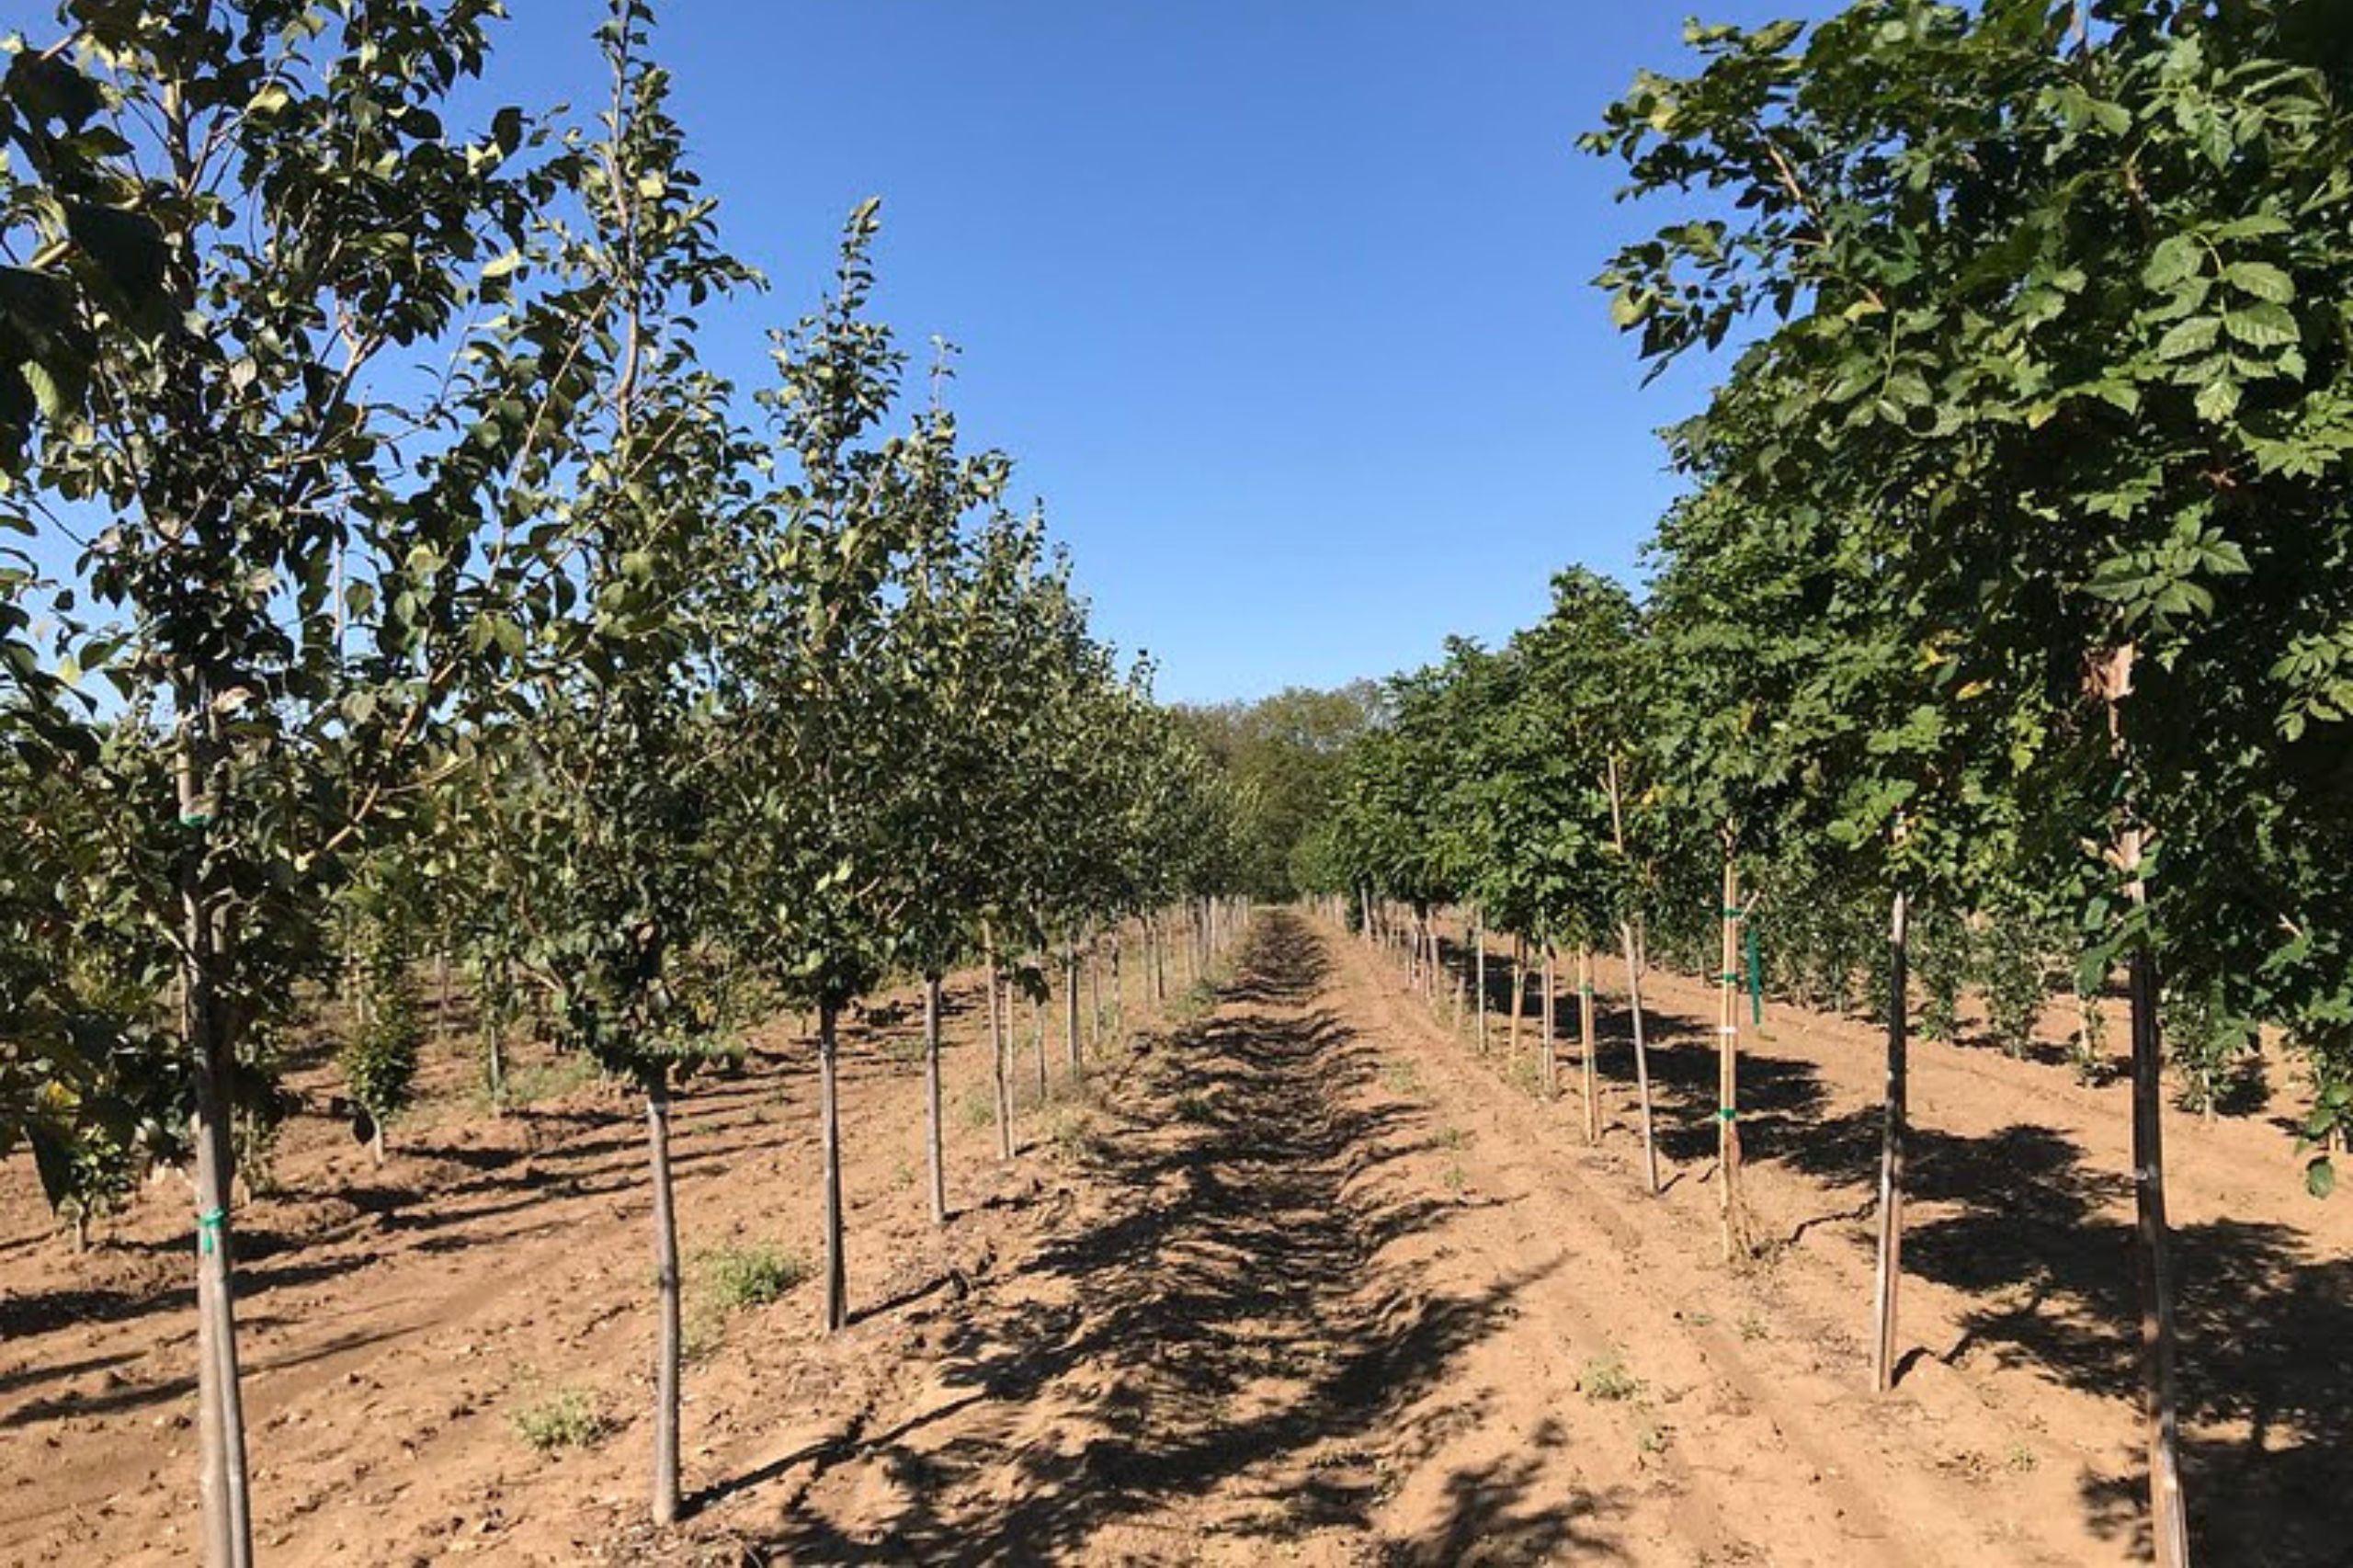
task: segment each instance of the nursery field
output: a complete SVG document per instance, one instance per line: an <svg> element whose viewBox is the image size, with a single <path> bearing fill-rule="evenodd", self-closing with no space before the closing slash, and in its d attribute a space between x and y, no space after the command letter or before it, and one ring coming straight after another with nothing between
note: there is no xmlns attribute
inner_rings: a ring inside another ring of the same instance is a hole
<svg viewBox="0 0 2353 1568"><path fill-rule="evenodd" d="M926 1208L915 1029L888 1013L844 1039L851 1326L829 1337L794 1263L816 1256L814 1075L786 1019L757 1035L742 1072L681 1098L672 1155L689 1259L684 1523L658 1532L642 1520L652 1342L641 1142L625 1106L555 1076L503 1119L461 1114L465 1075L437 1062L419 1114L384 1167L324 1119L292 1121L278 1156L288 1193L247 1210L246 1314L257 1546L278 1562L534 1562L2107 1563L2144 1556L2122 1086L2083 1087L2069 1068L1972 1047L1920 1049L1913 1064L1915 1166L1897 1388L1874 1397L1868 1370L1876 1039L1867 1026L1773 1005L1745 1059L1755 1259L1729 1271L1715 1257L1712 986L1645 976L1665 1193L1642 1191L1621 1013L1602 975L1602 1142L1588 1150L1574 1087L1540 1102L1492 1021L1488 1058L1381 952L1325 922L1279 910L1258 917L1218 991L1144 1012L1093 1061L1089 1087L1025 1109L1019 1158L992 1160L986 1019L976 975L951 982L945 1023L951 1223L936 1231ZM2177 1122L2169 1164L2181 1257L2184 1448L2196 1534L2214 1562L2317 1565L2339 1561L2353 1319L2353 1218L2283 1178L2274 1109ZM100 1248L79 1256L47 1224L28 1170L7 1170L0 1392L0 1555L10 1562L191 1561L183 1493L194 1401L179 1204L150 1194Z"/></svg>

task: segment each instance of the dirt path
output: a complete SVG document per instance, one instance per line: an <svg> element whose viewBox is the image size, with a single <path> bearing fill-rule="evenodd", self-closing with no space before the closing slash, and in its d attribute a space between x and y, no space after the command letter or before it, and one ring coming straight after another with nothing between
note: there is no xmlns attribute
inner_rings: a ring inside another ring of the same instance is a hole
<svg viewBox="0 0 2353 1568"><path fill-rule="evenodd" d="M649 1335L639 1138L622 1108L576 1096L532 1117L426 1135L381 1175L347 1151L296 1160L309 1199L260 1207L246 1314L264 1562L1204 1563L2105 1564L2142 1553L2121 1177L2110 1092L2075 1089L2058 1070L1950 1050L1920 1052L1921 1194L1904 1308L1905 1378L1888 1400L1863 1392L1871 1042L1857 1027L1777 1009L1749 1066L1752 1187L1768 1256L1737 1272L1717 1262L1705 993L1667 979L1658 987L1665 1196L1640 1191L1619 1016L1607 1020L1604 1142L1586 1149L1574 1099L1541 1104L1472 1051L1358 940L1282 912L1261 917L1216 1008L1142 1032L1097 1062L1091 1093L1031 1112L1024 1157L1001 1166L976 1106L986 1069L976 991L961 987L949 1035L953 1226L937 1233L922 1213L919 1091L901 1028L860 1037L847 1093L855 1324L821 1338L808 1289L729 1319L687 1372L688 1525L656 1536L641 1518ZM2353 1306L2341 1210L2311 1205L2253 1157L2269 1129L2224 1126L2177 1139L2200 1561L2311 1568L2340 1562ZM188 1310L169 1215L146 1238L80 1262L46 1242L0 1242L0 1562L188 1562ZM807 1053L773 1040L742 1078L697 1089L677 1139L687 1244L762 1240L815 1256ZM611 1424L589 1448L543 1457L516 1436L513 1411L557 1388L578 1388Z"/></svg>

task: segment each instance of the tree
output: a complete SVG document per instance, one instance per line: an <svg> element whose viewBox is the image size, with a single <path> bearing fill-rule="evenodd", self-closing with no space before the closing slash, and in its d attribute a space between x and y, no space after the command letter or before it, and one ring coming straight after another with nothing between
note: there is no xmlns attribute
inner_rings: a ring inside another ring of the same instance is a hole
<svg viewBox="0 0 2353 1568"><path fill-rule="evenodd" d="M62 9L56 43L13 51L5 129L18 152L0 176L12 256L0 415L15 456L6 526L79 545L80 562L51 608L79 627L83 595L105 624L55 655L49 673L68 687L101 674L113 687L113 708L62 699L11 720L39 766L85 796L112 850L80 861L73 894L80 915L171 951L181 1002L168 1030L182 1062L197 1183L199 1399L208 1562L243 1564L251 1555L233 1316L230 1202L232 1114L264 1084L240 1065L290 1005L290 978L317 967L324 902L360 833L400 807L399 789L483 660L464 633L512 585L465 511L424 505L418 468L448 429L438 380L404 375L404 363L463 346L465 312L509 289L498 262L518 245L556 176L522 157L535 134L513 109L472 141L445 131L441 106L484 65L493 8L474 1L290 5L273 27L197 0L166 6L79 4ZM528 425L540 402L527 396L514 418Z"/></svg>
<svg viewBox="0 0 2353 1568"><path fill-rule="evenodd" d="M1779 317L1743 355L1718 403L1747 409L1745 457L1794 488L1824 471L1870 476L1892 544L1885 569L1917 597L1917 644L1953 666L1945 703L1990 698L2012 740L2020 791L2039 812L2095 806L2108 873L2081 913L2131 979L2153 1517L2162 1563L2188 1559L2174 1437L2172 1302L2160 1151L2156 963L2162 952L2186 984L2216 978L2290 1017L2325 1052L2340 976L2310 975L2286 930L2325 928L2328 897L2275 854L2260 861L2273 921L2246 921L2245 878L2225 874L2290 821L2326 840L2340 824L2302 788L2336 761L2334 646L2349 583L2340 471L2353 439L2343 346L2325 312L2347 280L2345 66L2294 6L2122 0L2085 7L2012 0L1970 10L1889 0L1858 6L1816 28L1693 28L1704 65L1689 78L1643 77L1587 144L1625 159L1636 195L1707 191L1710 202L1620 254L1602 279L1654 362L1722 340L1768 306Z"/></svg>

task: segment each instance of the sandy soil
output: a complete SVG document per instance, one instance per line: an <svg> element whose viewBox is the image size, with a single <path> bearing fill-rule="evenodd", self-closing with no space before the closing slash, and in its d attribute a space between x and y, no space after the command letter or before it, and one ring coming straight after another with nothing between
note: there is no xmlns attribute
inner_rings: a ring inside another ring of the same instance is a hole
<svg viewBox="0 0 2353 1568"><path fill-rule="evenodd" d="M660 1534L642 1525L652 1331L642 1139L627 1105L585 1089L494 1122L457 1111L459 1065L438 1067L440 1117L404 1130L381 1170L322 1121L297 1124L280 1162L291 1192L244 1211L244 1336L262 1561L351 1563L505 1562L2112 1563L2142 1557L2123 1094L1982 1050L1915 1051L1916 1184L1898 1391L1879 1400L1865 1386L1877 1044L1862 1026L1774 1007L1746 1064L1749 1187L1764 1255L1735 1271L1717 1261L1710 992L1654 976L1665 1195L1642 1192L1621 1012L1604 1017L1602 1143L1586 1148L1574 1092L1540 1103L1499 1051L1485 1062L1360 941L1279 912L1261 918L1215 1010L1181 1021L1138 1019L1095 1064L1091 1093L1029 1112L1023 1156L999 1165L979 1098L986 1067L977 985L960 982L949 1023L951 1225L934 1230L921 1196L920 1085L905 1022L856 1035L846 1096L854 1326L821 1337L813 1285L724 1320L687 1371L688 1523ZM2206 1563L2337 1564L2353 1470L2353 1211L2304 1199L2279 1131L2263 1117L2171 1124L2194 1524ZM0 1562L187 1562L194 1464L184 1208L159 1190L87 1258L48 1235L20 1169L0 1190ZM685 1245L765 1241L814 1258L816 1165L809 1051L779 1030L737 1078L701 1084L682 1101L677 1148ZM515 1411L577 1389L609 1424L590 1446L542 1456L516 1433Z"/></svg>

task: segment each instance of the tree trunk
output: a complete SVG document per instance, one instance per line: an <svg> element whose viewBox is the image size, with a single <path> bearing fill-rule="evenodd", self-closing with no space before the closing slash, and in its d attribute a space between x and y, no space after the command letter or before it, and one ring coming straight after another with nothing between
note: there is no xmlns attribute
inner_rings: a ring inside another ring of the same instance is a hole
<svg viewBox="0 0 2353 1568"><path fill-rule="evenodd" d="M2186 1509L2178 1461L2175 1308L2164 1189L2161 1045L2156 964L2145 936L2138 936L2127 955L2132 1093L2131 1097L2144 1410L2149 1454L2150 1526L2157 1568L2188 1568ZM2123 701L2131 694L2137 647L2129 642L2109 652L2095 667L2109 724L2111 753L2119 771L2113 862L2123 878L2127 898L2136 915L2146 909L2146 888L2143 869L2146 834L2134 804L2131 765L2123 736Z"/></svg>
<svg viewBox="0 0 2353 1568"><path fill-rule="evenodd" d="M1486 971L1486 937L1483 921L1474 919L1471 937L1473 952L1474 981L1473 985L1476 1000L1476 1048L1483 1057L1488 1048L1487 1028L1488 1004Z"/></svg>
<svg viewBox="0 0 2353 1568"><path fill-rule="evenodd" d="M1640 984L1640 946L1635 926L1631 921L1620 926L1625 950L1633 1052L1637 1076L1639 1113L1647 1188L1654 1196L1660 1188L1653 1124L1652 1103L1647 1061L1643 1011Z"/></svg>
<svg viewBox="0 0 2353 1568"><path fill-rule="evenodd" d="M983 929L983 941L996 1125L1000 1160L1011 1160L1016 1153L1013 1125L1011 1076L1008 1044L1008 1000L1004 994L996 952Z"/></svg>
<svg viewBox="0 0 2353 1568"><path fill-rule="evenodd" d="M1033 994L1030 999L1033 1051L1035 1062L1038 1105L1042 1108L1050 1096L1050 1072L1045 1008L1044 1001ZM1046 964L1041 954L1039 965L1039 973L1042 984Z"/></svg>
<svg viewBox="0 0 2353 1568"><path fill-rule="evenodd" d="M203 1527L207 1568L250 1568L253 1555L240 1371L235 1330L231 1201L235 1163L232 1135L233 1047L216 992L216 977L222 964L218 914L203 879L206 836L222 801L210 736L217 721L200 683L180 704L189 725L177 763L177 794L182 846L177 876L182 917L181 1025L184 1046L193 1057L195 1176L199 1431Z"/></svg>
<svg viewBox="0 0 2353 1568"><path fill-rule="evenodd" d="M949 1217L945 1191L941 1042L942 978L936 970L926 976L925 1001L925 1041L927 1170L931 1215L936 1224L945 1224Z"/></svg>
<svg viewBox="0 0 2353 1568"><path fill-rule="evenodd" d="M1065 958L1065 1016L1068 1073L1074 1081L1083 1078L1085 1072L1084 1051L1080 1021L1080 962L1076 948L1073 946L1067 950Z"/></svg>
<svg viewBox="0 0 2353 1568"><path fill-rule="evenodd" d="M837 1332L847 1325L837 1071L837 1004L828 997L819 1004L820 1091L823 1153L824 1256L824 1315L826 1332Z"/></svg>
<svg viewBox="0 0 2353 1568"><path fill-rule="evenodd" d="M1540 983L1542 1041L1540 1054L1540 1074L1543 1096L1548 1101L1557 1096L1558 1081L1555 1037L1556 1009L1554 949L1549 941L1543 945Z"/></svg>
<svg viewBox="0 0 2353 1568"><path fill-rule="evenodd" d="M678 1517L680 1484L680 1369L682 1349L680 1270L670 1158L670 1100L666 1076L650 1077L645 1084L649 1164L652 1185L658 1312L654 1433L652 1519L656 1526L669 1526Z"/></svg>
<svg viewBox="0 0 2353 1568"><path fill-rule="evenodd" d="M1102 1049L1105 1026L1105 1015L1103 1002L1102 971L1103 967L1099 935L1090 929L1087 940L1087 958L1091 1018L1090 1040L1092 1046L1099 1054Z"/></svg>
<svg viewBox="0 0 2353 1568"><path fill-rule="evenodd" d="M1893 896L1889 944L1890 991L1887 1019L1886 1075L1879 1194L1878 1254L1875 1284L1873 1383L1881 1394L1892 1389L1894 1376L1897 1305L1903 1221L1904 1138L1906 1112L1908 1002L1908 910L1905 893L1899 889Z"/></svg>
<svg viewBox="0 0 2353 1568"><path fill-rule="evenodd" d="M1581 945L1578 955L1579 1029L1585 1127L1587 1144L1597 1143L1599 1130L1597 1092L1595 995L1591 949Z"/></svg>
<svg viewBox="0 0 2353 1568"><path fill-rule="evenodd" d="M506 1096L502 1023L494 1017L487 1021L486 1064L488 1089L494 1116L504 1114Z"/></svg>
<svg viewBox="0 0 2353 1568"><path fill-rule="evenodd" d="M1507 1040L1507 1053L1513 1071L1517 1070L1522 1014L1524 1010L1526 984L1525 946L1523 937L1514 935L1511 962L1511 1004Z"/></svg>
<svg viewBox="0 0 2353 1568"><path fill-rule="evenodd" d="M1729 1262L1745 1247L1746 1229L1739 1189L1742 1148L1737 1119L1737 1084L1740 1028L1739 946L1742 914L1731 829L1727 824L1722 835L1722 967L1720 975L1719 1062L1719 1198L1722 1247L1724 1259Z"/></svg>

